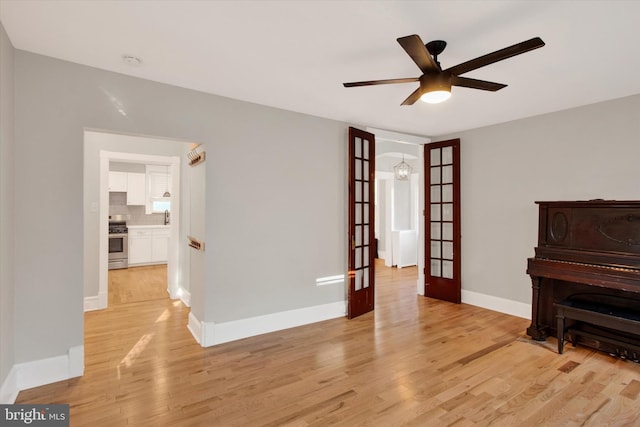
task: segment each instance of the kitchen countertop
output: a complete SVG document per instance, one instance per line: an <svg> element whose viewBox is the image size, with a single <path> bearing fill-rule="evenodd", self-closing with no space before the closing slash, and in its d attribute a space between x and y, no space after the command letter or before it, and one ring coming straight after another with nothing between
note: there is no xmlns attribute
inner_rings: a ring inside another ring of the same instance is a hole
<svg viewBox="0 0 640 427"><path fill-rule="evenodd" d="M131 229L131 228L138 229L158 228L170 228L170 225L161 225L163 224L157 225L131 225L127 224L127 227Z"/></svg>

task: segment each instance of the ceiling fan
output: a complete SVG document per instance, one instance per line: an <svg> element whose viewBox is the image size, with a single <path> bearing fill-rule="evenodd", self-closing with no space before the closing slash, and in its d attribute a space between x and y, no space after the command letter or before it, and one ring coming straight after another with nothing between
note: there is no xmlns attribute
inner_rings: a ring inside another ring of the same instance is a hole
<svg viewBox="0 0 640 427"><path fill-rule="evenodd" d="M442 71L438 58L448 44L444 41L438 39L425 44L418 35L410 35L396 39L397 41L418 66L423 74L419 77L343 83L344 87L352 87L413 82L420 82L420 87L405 99L401 105L412 105L419 99L432 103L442 102L451 96L451 86L457 86L490 91L496 91L508 86L504 84L463 77L460 75L502 60L542 47L546 44L538 37L507 47L465 62Z"/></svg>

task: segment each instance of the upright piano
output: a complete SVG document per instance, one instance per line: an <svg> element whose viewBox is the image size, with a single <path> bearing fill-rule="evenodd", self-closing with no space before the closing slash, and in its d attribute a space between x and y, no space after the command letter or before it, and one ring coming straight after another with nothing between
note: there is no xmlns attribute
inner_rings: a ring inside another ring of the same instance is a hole
<svg viewBox="0 0 640 427"><path fill-rule="evenodd" d="M591 305L614 304L624 312L640 312L640 201L619 201L593 200L589 201L570 201L536 202L539 207L539 221L538 244L535 250L535 257L528 259L527 271L532 281L532 321L526 333L535 340L542 340L557 334L555 305L574 299L591 300ZM614 354L625 354L632 351L636 352L640 344L640 336L624 330L615 330L573 321L571 341Z"/></svg>

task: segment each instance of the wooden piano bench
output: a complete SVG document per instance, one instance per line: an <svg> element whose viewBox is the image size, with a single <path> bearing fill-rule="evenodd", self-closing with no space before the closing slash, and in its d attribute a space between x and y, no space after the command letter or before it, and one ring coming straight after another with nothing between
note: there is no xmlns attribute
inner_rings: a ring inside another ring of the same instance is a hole
<svg viewBox="0 0 640 427"><path fill-rule="evenodd" d="M553 304L556 310L557 326L558 353L563 354L565 331L565 324L567 319L575 320L593 325L633 334L640 335L640 310L634 308L598 302L577 300L566 300ZM599 337L591 336L591 338L595 338L610 342L610 344L624 344L627 348L632 347L634 351L638 347L620 342L612 342L618 340L608 340L604 337ZM577 331L572 330L572 341L575 348L576 343L576 335Z"/></svg>

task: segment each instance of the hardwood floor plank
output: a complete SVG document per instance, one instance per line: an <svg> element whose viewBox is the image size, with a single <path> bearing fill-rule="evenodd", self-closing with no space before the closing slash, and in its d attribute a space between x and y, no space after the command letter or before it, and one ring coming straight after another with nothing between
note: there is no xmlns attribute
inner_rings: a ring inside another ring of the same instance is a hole
<svg viewBox="0 0 640 427"><path fill-rule="evenodd" d="M636 380L631 380L620 393L620 395L629 398L635 401L640 393L640 381Z"/></svg>

